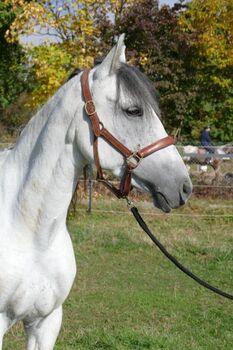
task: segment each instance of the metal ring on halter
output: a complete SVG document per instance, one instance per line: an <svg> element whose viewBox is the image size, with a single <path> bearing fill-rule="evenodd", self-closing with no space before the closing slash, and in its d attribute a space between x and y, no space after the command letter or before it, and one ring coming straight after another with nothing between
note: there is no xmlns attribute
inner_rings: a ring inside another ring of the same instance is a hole
<svg viewBox="0 0 233 350"><path fill-rule="evenodd" d="M131 209L134 205L133 201L132 201L126 196L124 199L126 200L128 209L130 209L131 211Z"/></svg>
<svg viewBox="0 0 233 350"><path fill-rule="evenodd" d="M137 153L137 151L136 151L130 155L130 156L126 158L126 162L128 166L130 169L134 169L139 165L143 158L144 157L140 157Z"/></svg>
<svg viewBox="0 0 233 350"><path fill-rule="evenodd" d="M85 105L85 109L86 113L90 116L95 114L96 112L95 105L93 101L91 100L90 100L86 102Z"/></svg>
<svg viewBox="0 0 233 350"><path fill-rule="evenodd" d="M101 125L100 131L104 129L105 128L103 123L100 121L99 122L100 127Z"/></svg>

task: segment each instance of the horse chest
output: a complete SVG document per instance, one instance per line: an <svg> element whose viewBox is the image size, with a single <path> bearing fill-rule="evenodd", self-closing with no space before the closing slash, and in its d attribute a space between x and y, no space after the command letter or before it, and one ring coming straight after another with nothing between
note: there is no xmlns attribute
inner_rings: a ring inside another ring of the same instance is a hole
<svg viewBox="0 0 233 350"><path fill-rule="evenodd" d="M0 256L0 266L6 266L0 273L0 312L8 312L12 319L31 319L47 315L64 301L70 290L72 285L76 270L73 250L68 238L63 243L62 250L60 245L56 244L49 249L42 251L21 246L17 245L17 249L15 249L13 244L11 251L2 249Z"/></svg>

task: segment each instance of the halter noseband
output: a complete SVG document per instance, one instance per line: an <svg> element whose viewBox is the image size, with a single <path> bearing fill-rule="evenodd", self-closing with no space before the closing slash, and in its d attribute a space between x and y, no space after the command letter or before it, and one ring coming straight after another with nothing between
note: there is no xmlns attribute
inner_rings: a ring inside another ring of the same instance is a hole
<svg viewBox="0 0 233 350"><path fill-rule="evenodd" d="M105 128L103 124L99 119L92 97L89 86L89 74L90 70L88 69L83 72L81 79L81 83L83 95L85 103L85 110L91 122L93 134L94 134L93 149L94 159L97 170L97 181L101 182L113 193L119 198L126 198L132 188L131 181L132 175L132 171L138 166L142 159L150 155L155 152L164 148L170 145L174 144L174 139L170 136L165 137L141 149L136 151L131 151L119 141ZM125 169L123 176L121 180L119 189L117 188L110 182L104 177L102 168L100 163L98 149L98 138L101 137L107 141L111 145L120 153L124 156L126 162Z"/></svg>

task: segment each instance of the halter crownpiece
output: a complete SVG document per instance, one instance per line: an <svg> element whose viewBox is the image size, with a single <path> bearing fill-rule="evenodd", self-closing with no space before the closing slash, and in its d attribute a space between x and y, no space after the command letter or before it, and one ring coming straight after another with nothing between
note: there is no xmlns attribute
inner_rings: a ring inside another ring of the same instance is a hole
<svg viewBox="0 0 233 350"><path fill-rule="evenodd" d="M85 111L91 121L92 129L94 135L93 148L94 159L97 170L97 181L101 182L113 193L119 198L126 198L132 188L131 182L132 176L132 171L141 163L142 159L164 148L174 144L174 139L170 136L165 137L143 148L136 151L131 151L118 140L105 128L103 124L100 120L96 111L95 105L90 91L89 84L89 74L90 70L88 69L83 72L81 79L81 83L83 95L85 103ZM98 145L98 138L101 137L104 139L114 148L120 153L122 154L126 161L124 174L121 180L119 189L114 186L111 182L104 178L103 171L100 162L99 158Z"/></svg>

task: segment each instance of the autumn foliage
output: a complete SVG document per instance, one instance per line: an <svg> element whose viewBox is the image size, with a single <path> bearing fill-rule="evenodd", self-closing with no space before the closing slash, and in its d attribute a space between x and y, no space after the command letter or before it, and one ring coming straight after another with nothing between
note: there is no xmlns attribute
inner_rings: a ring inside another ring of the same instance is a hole
<svg viewBox="0 0 233 350"><path fill-rule="evenodd" d="M4 37L9 45L19 45L28 71L28 76L33 82L26 103L31 108L35 108L46 101L66 79L73 69L91 67L95 58L104 55L114 43L119 33L126 32L127 57L130 63L136 65L148 75L159 92L162 117L169 132L173 132L183 139L197 139L201 128L206 124L211 124L215 140L228 142L233 139L233 88L232 84L233 66L233 0L193 0L187 3L181 0L172 8L165 6L160 6L157 0L141 0L136 2L131 0L96 1L92 0L65 0L47 1L6 0L0 2L0 19L5 14L6 5L13 15L5 27ZM23 64L19 61L19 66Z"/></svg>

